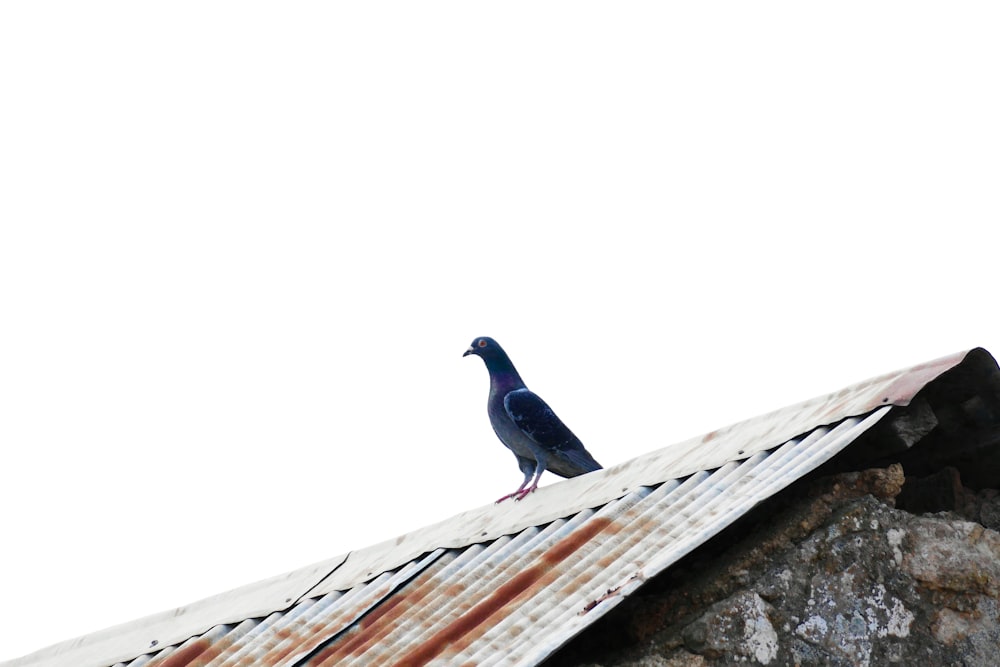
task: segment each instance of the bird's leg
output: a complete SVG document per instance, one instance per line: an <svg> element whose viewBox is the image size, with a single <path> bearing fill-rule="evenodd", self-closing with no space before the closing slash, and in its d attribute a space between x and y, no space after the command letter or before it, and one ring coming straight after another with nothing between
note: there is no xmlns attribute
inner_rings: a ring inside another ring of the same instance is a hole
<svg viewBox="0 0 1000 667"><path fill-rule="evenodd" d="M528 484L532 477L535 471L535 462L518 456L518 463L521 470L524 475L524 479L520 486L515 491L504 496L495 501L496 504L513 497L520 499L519 495Z"/></svg>
<svg viewBox="0 0 1000 667"><path fill-rule="evenodd" d="M543 456L537 457L534 479L530 487L524 488L524 484L514 495L516 496L516 501L520 501L538 488L539 481L542 474L545 470L547 466L547 459ZM527 478L524 483L527 484Z"/></svg>

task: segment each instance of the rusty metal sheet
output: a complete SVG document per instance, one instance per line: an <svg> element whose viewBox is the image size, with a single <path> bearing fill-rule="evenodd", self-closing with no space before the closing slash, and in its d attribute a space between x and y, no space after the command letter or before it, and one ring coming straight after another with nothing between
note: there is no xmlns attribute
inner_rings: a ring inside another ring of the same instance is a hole
<svg viewBox="0 0 1000 667"><path fill-rule="evenodd" d="M241 622L248 618L264 616L276 610L286 609L342 562L345 556L335 558L210 597L167 612L163 612L57 644L28 655L2 663L3 667L24 667L40 665L47 667L80 667L105 666L131 659L149 651L161 651L163 647L179 643L220 624Z"/></svg>

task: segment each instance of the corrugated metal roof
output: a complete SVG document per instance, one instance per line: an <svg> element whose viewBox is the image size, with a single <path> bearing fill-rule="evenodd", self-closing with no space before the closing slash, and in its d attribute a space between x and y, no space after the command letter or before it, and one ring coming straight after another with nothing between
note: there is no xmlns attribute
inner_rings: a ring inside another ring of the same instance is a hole
<svg viewBox="0 0 1000 667"><path fill-rule="evenodd" d="M645 582L732 522L747 510L834 455L888 412L884 407L864 419L850 418L833 428L819 428L772 451L758 453L745 460L651 487L642 487L606 505L483 543L452 549L438 549L374 580L307 600L258 622L219 629L152 658L130 663L134 667L226 666L242 664L273 665L535 665Z"/></svg>
<svg viewBox="0 0 1000 667"><path fill-rule="evenodd" d="M213 596L182 607L102 630L49 648L23 658L0 664L5 667L16 665L64 665L68 667L105 666L120 660L129 659L151 648L165 646L198 634L216 625L235 622L268 614L277 609L284 609L299 599L304 591L313 587L346 558L340 557Z"/></svg>
<svg viewBox="0 0 1000 667"><path fill-rule="evenodd" d="M964 353L881 377L651 453L609 469L542 488L525 502L480 508L394 540L187 607L175 619L163 614L52 647L5 665L97 666L128 660L131 666L409 664L534 665L655 575L709 539L753 507L835 456L896 406L906 405L923 386L967 357Z"/></svg>

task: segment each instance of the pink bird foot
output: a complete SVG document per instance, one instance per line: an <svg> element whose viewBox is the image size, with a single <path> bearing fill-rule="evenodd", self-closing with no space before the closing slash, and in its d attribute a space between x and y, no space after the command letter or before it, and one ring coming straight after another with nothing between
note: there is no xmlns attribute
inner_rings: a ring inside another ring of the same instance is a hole
<svg viewBox="0 0 1000 667"><path fill-rule="evenodd" d="M516 497L516 501L520 501L526 497L537 489L537 485L533 485L528 488L518 492L514 494Z"/></svg>

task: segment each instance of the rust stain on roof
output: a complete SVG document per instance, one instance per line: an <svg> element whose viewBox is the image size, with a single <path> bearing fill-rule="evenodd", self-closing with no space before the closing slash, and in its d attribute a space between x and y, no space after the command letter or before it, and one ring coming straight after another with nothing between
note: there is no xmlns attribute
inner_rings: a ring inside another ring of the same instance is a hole
<svg viewBox="0 0 1000 667"><path fill-rule="evenodd" d="M554 568L570 555L591 540L611 523L610 519L595 518L557 543L543 554L539 562L520 572L475 606L470 611L437 632L414 651L402 656L397 663L402 667L421 667L474 630L483 628L485 621L513 602L520 596L543 580L554 580L558 574Z"/></svg>
<svg viewBox="0 0 1000 667"><path fill-rule="evenodd" d="M160 663L158 667L185 667L192 664L195 660L210 648L210 642L206 639L198 639L172 653L164 660Z"/></svg>

